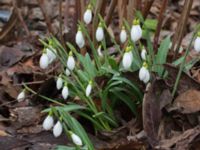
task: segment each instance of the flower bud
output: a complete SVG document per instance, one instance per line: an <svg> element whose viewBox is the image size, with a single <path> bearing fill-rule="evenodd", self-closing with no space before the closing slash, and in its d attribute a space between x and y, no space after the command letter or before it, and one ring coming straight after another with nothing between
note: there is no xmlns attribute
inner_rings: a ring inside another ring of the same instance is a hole
<svg viewBox="0 0 200 150"><path fill-rule="evenodd" d="M52 48L51 49L47 48L46 49L46 53L48 57L49 61L49 65L50 64L56 59L56 50Z"/></svg>
<svg viewBox="0 0 200 150"><path fill-rule="evenodd" d="M132 51L131 50L132 48L131 47L127 47L125 52L123 56L122 63L122 64L125 70L126 68L126 70L129 69L131 67L133 59Z"/></svg>
<svg viewBox="0 0 200 150"><path fill-rule="evenodd" d="M147 52L145 48L143 48L141 52L141 57L143 60L147 60L146 59Z"/></svg>
<svg viewBox="0 0 200 150"><path fill-rule="evenodd" d="M99 25L96 31L96 40L99 42L103 40L104 36L104 31L101 23L99 23Z"/></svg>
<svg viewBox="0 0 200 150"><path fill-rule="evenodd" d="M92 20L92 14L91 5L89 4L87 9L84 14L83 19L86 24L90 24Z"/></svg>
<svg viewBox="0 0 200 150"><path fill-rule="evenodd" d="M144 62L142 67L139 72L139 79L145 83L149 82L150 78L150 74L147 68L148 67L146 63L147 62Z"/></svg>
<svg viewBox="0 0 200 150"><path fill-rule="evenodd" d="M62 97L65 99L67 99L69 94L69 91L67 85L65 85L62 90Z"/></svg>
<svg viewBox="0 0 200 150"><path fill-rule="evenodd" d="M86 92L85 92L87 97L91 94L92 88L92 81L89 81L89 83L86 88Z"/></svg>
<svg viewBox="0 0 200 150"><path fill-rule="evenodd" d="M199 32L197 37L194 42L194 50L198 52L200 52L200 32Z"/></svg>
<svg viewBox="0 0 200 150"><path fill-rule="evenodd" d="M53 127L54 121L52 116L50 115L48 115L43 122L43 126L44 130L49 130Z"/></svg>
<svg viewBox="0 0 200 150"><path fill-rule="evenodd" d="M71 74L68 68L66 68L65 73L67 76L71 76L69 75Z"/></svg>
<svg viewBox="0 0 200 150"><path fill-rule="evenodd" d="M103 57L103 55L101 49L101 45L100 45L97 50L99 57Z"/></svg>
<svg viewBox="0 0 200 150"><path fill-rule="evenodd" d="M18 94L17 98L18 102L20 102L24 100L25 98L25 90L23 90Z"/></svg>
<svg viewBox="0 0 200 150"><path fill-rule="evenodd" d="M72 132L70 132L71 138L74 144L78 146L82 146L83 144L81 138L79 136Z"/></svg>
<svg viewBox="0 0 200 150"><path fill-rule="evenodd" d="M67 65L68 69L72 71L75 67L75 62L74 58L72 54L72 52L70 52L69 55L67 62Z"/></svg>
<svg viewBox="0 0 200 150"><path fill-rule="evenodd" d="M127 39L127 34L124 26L123 26L121 31L120 34L120 42L123 44Z"/></svg>
<svg viewBox="0 0 200 150"><path fill-rule="evenodd" d="M85 42L84 37L80 28L79 28L77 33L76 34L75 40L77 45L80 47L78 48L83 48L85 44Z"/></svg>
<svg viewBox="0 0 200 150"><path fill-rule="evenodd" d="M138 41L142 36L142 30L139 24L139 20L135 20L134 19L133 24L131 28L131 40L134 42Z"/></svg>
<svg viewBox="0 0 200 150"><path fill-rule="evenodd" d="M57 89L60 90L61 89L63 85L63 81L60 75L57 79L56 84Z"/></svg>
<svg viewBox="0 0 200 150"><path fill-rule="evenodd" d="M39 61L40 67L40 68L45 69L48 67L49 63L49 59L46 53L43 53L41 57L40 58L40 63Z"/></svg>
<svg viewBox="0 0 200 150"><path fill-rule="evenodd" d="M54 137L59 137L62 133L63 129L62 125L60 121L57 121L57 122L53 128L53 133Z"/></svg>

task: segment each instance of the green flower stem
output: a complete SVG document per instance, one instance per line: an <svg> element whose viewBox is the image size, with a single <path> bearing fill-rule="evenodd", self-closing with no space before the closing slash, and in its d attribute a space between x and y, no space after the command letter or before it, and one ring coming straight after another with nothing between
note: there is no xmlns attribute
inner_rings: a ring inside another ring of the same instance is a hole
<svg viewBox="0 0 200 150"><path fill-rule="evenodd" d="M185 65L186 57L188 56L190 49L192 45L192 43L195 37L195 33L194 33L188 47L187 47L183 60L179 69L178 75L177 75L175 83L173 88L172 95L174 97L179 83L181 75Z"/></svg>

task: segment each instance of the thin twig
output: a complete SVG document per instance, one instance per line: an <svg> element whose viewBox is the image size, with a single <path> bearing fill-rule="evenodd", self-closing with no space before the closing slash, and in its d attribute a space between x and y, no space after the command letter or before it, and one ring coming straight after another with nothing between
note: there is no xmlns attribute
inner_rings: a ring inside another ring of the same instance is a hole
<svg viewBox="0 0 200 150"><path fill-rule="evenodd" d="M163 1L160 11L158 18L158 22L155 35L154 37L154 41L153 48L154 46L154 51L157 51L158 47L158 44L160 32L162 28L163 18L164 20L164 15L168 2L168 0L163 0Z"/></svg>
<svg viewBox="0 0 200 150"><path fill-rule="evenodd" d="M142 12L142 14L144 18L145 19L148 15L153 4L155 0L145 0L145 2Z"/></svg>
<svg viewBox="0 0 200 150"><path fill-rule="evenodd" d="M112 0L109 7L108 12L105 18L105 22L107 26L110 24L113 14L114 11L117 4L117 0Z"/></svg>
<svg viewBox="0 0 200 150"><path fill-rule="evenodd" d="M182 41L182 40L185 30L187 23L187 22L190 12L193 2L193 0L185 0L183 11L182 11L178 25L177 31L176 32L174 36L173 42L171 50L175 51L174 56L174 58L175 60L179 51L180 45Z"/></svg>
<svg viewBox="0 0 200 150"><path fill-rule="evenodd" d="M38 2L38 4L41 10L44 17L45 21L46 22L49 33L52 33L50 34L54 35L53 29L51 23L51 21L48 15L46 14L44 6L44 0L37 0Z"/></svg>

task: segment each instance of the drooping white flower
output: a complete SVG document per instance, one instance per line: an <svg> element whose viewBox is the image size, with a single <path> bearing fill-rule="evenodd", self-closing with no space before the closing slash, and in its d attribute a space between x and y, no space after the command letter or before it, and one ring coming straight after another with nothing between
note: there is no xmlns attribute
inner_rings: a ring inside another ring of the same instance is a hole
<svg viewBox="0 0 200 150"><path fill-rule="evenodd" d="M104 38L104 31L102 25L102 23L99 23L99 25L96 31L96 40L99 42L103 40Z"/></svg>
<svg viewBox="0 0 200 150"><path fill-rule="evenodd" d="M147 52L145 48L143 48L141 52L141 57L143 60L147 60L146 59Z"/></svg>
<svg viewBox="0 0 200 150"><path fill-rule="evenodd" d="M65 85L62 90L62 97L65 99L67 99L69 94L69 90L67 86L68 85Z"/></svg>
<svg viewBox="0 0 200 150"><path fill-rule="evenodd" d="M48 115L43 122L43 127L45 130L49 130L53 127L54 123L53 117L50 115Z"/></svg>
<svg viewBox="0 0 200 150"><path fill-rule="evenodd" d="M131 52L132 48L131 47L127 47L125 52L123 56L122 63L122 64L125 70L126 68L126 70L129 69L131 67L133 59L132 50Z"/></svg>
<svg viewBox="0 0 200 150"><path fill-rule="evenodd" d="M17 98L18 102L20 102L24 100L25 98L25 90L23 90L18 94Z"/></svg>
<svg viewBox="0 0 200 150"><path fill-rule="evenodd" d="M98 55L101 57L103 57L103 54L101 50L101 45L100 45L97 50Z"/></svg>
<svg viewBox="0 0 200 150"><path fill-rule="evenodd" d="M142 30L139 24L139 20L135 20L134 19L133 24L131 28L131 40L134 42L138 41L142 36Z"/></svg>
<svg viewBox="0 0 200 150"><path fill-rule="evenodd" d="M56 84L57 89L60 90L62 88L63 84L63 80L60 75L57 79Z"/></svg>
<svg viewBox="0 0 200 150"><path fill-rule="evenodd" d="M150 74L148 69L146 68L148 67L146 62L144 62L142 67L139 72L139 79L145 83L149 82L150 78Z"/></svg>
<svg viewBox="0 0 200 150"><path fill-rule="evenodd" d="M81 28L79 28L77 33L76 34L75 40L77 45L80 47L78 48L83 48L85 44L85 42L83 34L81 30Z"/></svg>
<svg viewBox="0 0 200 150"><path fill-rule="evenodd" d="M87 97L91 94L92 88L92 81L89 81L88 85L87 85L85 93Z"/></svg>
<svg viewBox="0 0 200 150"><path fill-rule="evenodd" d="M200 32L199 32L197 37L194 42L194 50L198 52L200 52Z"/></svg>
<svg viewBox="0 0 200 150"><path fill-rule="evenodd" d="M71 74L68 68L65 69L65 73L67 76L71 76L69 75Z"/></svg>
<svg viewBox="0 0 200 150"><path fill-rule="evenodd" d="M49 65L50 64L56 59L56 53L57 53L55 49L54 48L48 49L50 48L46 48L46 53L48 57L49 61Z"/></svg>
<svg viewBox="0 0 200 150"><path fill-rule="evenodd" d="M72 52L70 52L69 55L67 62L67 65L68 69L72 71L75 67L75 60L73 56Z"/></svg>
<svg viewBox="0 0 200 150"><path fill-rule="evenodd" d="M82 146L83 144L81 138L79 136L72 132L70 132L71 138L74 144L78 146Z"/></svg>
<svg viewBox="0 0 200 150"><path fill-rule="evenodd" d="M62 133L63 129L62 124L60 121L57 121L57 122L53 128L53 133L54 137L59 137Z"/></svg>
<svg viewBox="0 0 200 150"><path fill-rule="evenodd" d="M46 53L43 53L41 57L40 58L39 65L40 63L40 68L45 69L48 67L49 63L49 59Z"/></svg>
<svg viewBox="0 0 200 150"><path fill-rule="evenodd" d="M86 24L90 24L92 20L92 10L90 9L92 9L90 4L89 4L87 9L86 10L84 14L83 19Z"/></svg>
<svg viewBox="0 0 200 150"><path fill-rule="evenodd" d="M123 26L121 31L120 34L120 42L123 44L127 39L127 33L124 26Z"/></svg>

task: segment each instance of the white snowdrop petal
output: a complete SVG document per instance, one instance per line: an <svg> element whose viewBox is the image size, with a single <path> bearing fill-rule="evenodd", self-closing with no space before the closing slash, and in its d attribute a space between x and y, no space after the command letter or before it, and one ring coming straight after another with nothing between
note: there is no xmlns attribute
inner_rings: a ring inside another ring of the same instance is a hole
<svg viewBox="0 0 200 150"><path fill-rule="evenodd" d="M93 85L89 84L88 85L86 88L86 96L88 97L90 94L92 90L92 86Z"/></svg>
<svg viewBox="0 0 200 150"><path fill-rule="evenodd" d="M125 30L121 30L120 35L120 42L123 43L125 42L127 38L127 34Z"/></svg>
<svg viewBox="0 0 200 150"><path fill-rule="evenodd" d="M68 68L66 68L65 73L67 76L71 76L69 75L71 74Z"/></svg>
<svg viewBox="0 0 200 150"><path fill-rule="evenodd" d="M83 145L82 141L79 136L73 133L71 135L72 140L75 145L82 146Z"/></svg>
<svg viewBox="0 0 200 150"><path fill-rule="evenodd" d="M131 67L132 61L133 59L132 52L125 52L122 60L122 64L125 70L126 68L126 70L129 69Z"/></svg>
<svg viewBox="0 0 200 150"><path fill-rule="evenodd" d="M49 130L53 127L54 121L52 116L48 115L43 122L43 127L45 130Z"/></svg>
<svg viewBox="0 0 200 150"><path fill-rule="evenodd" d="M62 95L64 99L67 99L69 94L69 91L67 86L64 86L62 90Z"/></svg>
<svg viewBox="0 0 200 150"><path fill-rule="evenodd" d="M145 77L143 80L143 81L146 85L147 81L148 83L150 79L150 74L148 70L147 71Z"/></svg>
<svg viewBox="0 0 200 150"><path fill-rule="evenodd" d="M55 55L56 51L57 50L53 49L46 48L46 53L49 59L49 64L51 64L56 58L56 53Z"/></svg>
<svg viewBox="0 0 200 150"><path fill-rule="evenodd" d="M68 69L72 71L75 67L75 61L73 56L69 56L67 61L67 65Z"/></svg>
<svg viewBox="0 0 200 150"><path fill-rule="evenodd" d="M59 91L61 89L63 85L63 81L61 77L58 77L57 81L56 82L56 86Z"/></svg>
<svg viewBox="0 0 200 150"><path fill-rule="evenodd" d="M57 122L53 128L53 133L54 137L59 137L62 133L63 129L62 125L60 121L57 121Z"/></svg>
<svg viewBox="0 0 200 150"><path fill-rule="evenodd" d="M138 41L142 36L142 30L140 26L141 25L132 25L131 32L131 40L134 42Z"/></svg>
<svg viewBox="0 0 200 150"><path fill-rule="evenodd" d="M48 67L49 63L49 59L47 55L48 54L43 53L45 54L41 54L43 55L40 57L39 65L40 63L40 68L45 69Z"/></svg>
<svg viewBox="0 0 200 150"><path fill-rule="evenodd" d="M145 49L144 48L141 52L141 58L144 60L146 60L146 57L147 53Z"/></svg>
<svg viewBox="0 0 200 150"><path fill-rule="evenodd" d="M101 46L99 46L97 50L99 56L102 57L103 57L103 54L101 50Z"/></svg>
<svg viewBox="0 0 200 150"><path fill-rule="evenodd" d="M144 67L142 67L139 72L139 79L142 81L145 79L147 71L149 71Z"/></svg>
<svg viewBox="0 0 200 150"><path fill-rule="evenodd" d="M200 37L197 37L194 42L194 50L198 52L200 52Z"/></svg>
<svg viewBox="0 0 200 150"><path fill-rule="evenodd" d="M92 20L92 13L91 9L87 9L84 14L83 19L86 24L90 24Z"/></svg>
<svg viewBox="0 0 200 150"><path fill-rule="evenodd" d="M99 42L103 40L104 36L104 32L102 27L98 27L96 31L96 40Z"/></svg>
<svg viewBox="0 0 200 150"><path fill-rule="evenodd" d="M76 34L76 35L75 39L76 43L79 47L80 48L84 47L85 43L83 33L82 35L82 31L78 31Z"/></svg>
<svg viewBox="0 0 200 150"><path fill-rule="evenodd" d="M25 91L22 91L22 93L21 91L17 97L18 102L20 102L24 100L25 98Z"/></svg>

